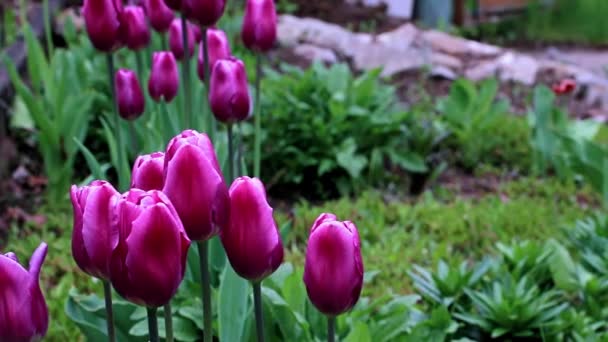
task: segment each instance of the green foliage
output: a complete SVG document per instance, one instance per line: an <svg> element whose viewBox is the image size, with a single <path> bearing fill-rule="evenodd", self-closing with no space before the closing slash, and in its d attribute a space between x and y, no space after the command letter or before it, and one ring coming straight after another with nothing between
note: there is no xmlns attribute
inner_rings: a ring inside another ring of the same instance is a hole
<svg viewBox="0 0 608 342"><path fill-rule="evenodd" d="M451 133L450 145L457 155L457 162L467 169L472 170L481 163L497 166L519 167L526 170L529 165L528 139L529 129L525 121L515 117L508 113L509 105L506 101L497 101L498 82L494 79L486 80L477 86L471 81L464 79L460 79L453 83L449 95L440 101L437 108L442 115L440 119Z"/></svg>
<svg viewBox="0 0 608 342"><path fill-rule="evenodd" d="M282 66L283 75L268 69L263 84L263 109L264 145L262 178L267 179L269 184L278 188L288 188L291 193L296 188L306 187L306 193L313 195L349 193L365 184L373 185L384 183L391 174L386 172L386 163L411 172L427 172L426 157L415 152L409 147L406 123L409 113L399 108L393 87L380 82L380 70L369 71L359 76L353 76L346 64L338 64L328 68L320 64L315 64L305 71L291 67Z"/></svg>

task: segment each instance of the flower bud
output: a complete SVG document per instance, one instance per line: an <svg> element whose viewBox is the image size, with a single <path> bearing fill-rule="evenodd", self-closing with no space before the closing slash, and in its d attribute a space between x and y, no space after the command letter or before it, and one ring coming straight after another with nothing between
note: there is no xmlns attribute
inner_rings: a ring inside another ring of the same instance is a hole
<svg viewBox="0 0 608 342"><path fill-rule="evenodd" d="M150 154L139 156L136 160L132 172L132 176L131 187L140 189L145 191L154 190L162 190L163 186L164 154L163 152L155 152Z"/></svg>
<svg viewBox="0 0 608 342"><path fill-rule="evenodd" d="M112 255L111 264L111 282L117 292L126 299L136 304L151 307L158 307L167 304L175 294L185 274L187 253L190 245L190 241L173 206L169 200L162 192L155 190L147 192L137 189L133 189L122 195L115 196L113 203L113 243L116 247Z"/></svg>
<svg viewBox="0 0 608 342"><path fill-rule="evenodd" d="M264 52L270 50L274 45L277 35L277 18L274 0L247 0L242 29L241 36L245 46L251 50Z"/></svg>
<svg viewBox="0 0 608 342"><path fill-rule="evenodd" d="M162 51L153 53L153 58L151 72L148 84L149 95L157 102L163 100L168 103L172 101L177 94L179 85L178 67L174 56L171 52L165 51Z"/></svg>
<svg viewBox="0 0 608 342"><path fill-rule="evenodd" d="M136 51L145 48L150 42L151 36L144 10L141 6L130 5L125 7L122 13L121 22L122 38L129 49Z"/></svg>
<svg viewBox="0 0 608 342"><path fill-rule="evenodd" d="M322 214L315 222L312 227L306 251L305 269L303 278L309 298L319 311L329 316L336 316L349 310L355 305L359 298L362 288L364 271L360 248L359 236L356 226L350 221L337 221L334 214Z"/></svg>
<svg viewBox="0 0 608 342"><path fill-rule="evenodd" d="M217 61L212 70L209 97L210 105L213 113L217 120L226 123L231 123L241 121L247 119L250 113L251 104L245 67L242 61L235 58L230 58Z"/></svg>
<svg viewBox="0 0 608 342"><path fill-rule="evenodd" d="M117 104L118 104L118 109L120 116L126 120L135 120L143 114L145 107L145 100L139 81L135 72L127 69L119 69L116 74L114 83L115 87Z"/></svg>
<svg viewBox="0 0 608 342"><path fill-rule="evenodd" d="M29 265L29 271L22 267L14 254L0 255L0 341L7 342L38 341L44 337L48 329L49 317L47 305L39 285L39 279L41 268L47 253L47 244L43 242L32 255Z"/></svg>
<svg viewBox="0 0 608 342"><path fill-rule="evenodd" d="M70 194L73 210L74 225L72 236L72 254L78 266L89 275L102 279L109 279L109 264L113 246L111 245L110 206L111 198L119 193L108 182L95 180L90 185L78 188L75 184L71 187Z"/></svg>
<svg viewBox="0 0 608 342"><path fill-rule="evenodd" d="M182 32L182 23L181 19L175 18L171 24L169 31L169 46L171 51L177 60L182 60L184 57L184 50ZM187 42L188 40L188 57L191 57L193 55L194 51L196 37L194 32L190 25L187 25L188 29Z"/></svg>
<svg viewBox="0 0 608 342"><path fill-rule="evenodd" d="M164 2L166 5L166 6L175 11L177 11L181 10L182 1L180 0L164 0Z"/></svg>
<svg viewBox="0 0 608 342"><path fill-rule="evenodd" d="M120 34L121 24L122 2L119 0L85 0L82 11L84 18L86 29L90 40L95 48L104 52L110 52L121 46L121 38Z"/></svg>
<svg viewBox="0 0 608 342"><path fill-rule="evenodd" d="M218 60L230 58L231 54L231 51L227 36L224 31L217 29L209 28L207 31L207 36L209 60L209 67L211 71ZM205 80L204 59L204 48L202 42L200 45L198 59L198 67L197 69L200 80Z"/></svg>
<svg viewBox="0 0 608 342"><path fill-rule="evenodd" d="M227 223L229 216L229 195L217 159L213 145L207 135L199 133L193 130L187 130L170 140L165 153L164 184L163 191L172 202L178 213L191 240L202 241L208 240L219 232Z"/></svg>
<svg viewBox="0 0 608 342"><path fill-rule="evenodd" d="M188 19L196 23L201 26L213 26L220 19L224 12L226 0L182 0L182 12L186 15Z"/></svg>
<svg viewBox="0 0 608 342"><path fill-rule="evenodd" d="M153 29L160 33L166 32L169 28L174 18L174 13L166 4L163 0L145 0L144 5L151 25Z"/></svg>
<svg viewBox="0 0 608 342"><path fill-rule="evenodd" d="M251 281L260 281L274 272L282 264L284 254L281 240L273 214L273 210L268 203L264 186L258 178L240 177L234 181L229 191L230 201L230 215L229 224L220 232L222 242L229 260L234 270L242 277Z"/></svg>

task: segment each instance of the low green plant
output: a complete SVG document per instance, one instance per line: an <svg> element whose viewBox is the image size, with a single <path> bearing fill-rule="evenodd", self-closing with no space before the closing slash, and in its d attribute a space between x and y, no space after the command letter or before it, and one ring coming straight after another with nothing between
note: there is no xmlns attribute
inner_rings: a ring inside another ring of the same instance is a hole
<svg viewBox="0 0 608 342"><path fill-rule="evenodd" d="M263 103L264 150L262 176L275 193L280 193L280 189L292 193L298 189L306 188L306 193L316 197L351 193L365 184L376 185L390 180L391 172L385 172L388 166L412 172L428 172L425 157L412 150L406 135L406 120L410 114L398 105L395 88L382 82L380 78L380 70L369 71L357 76L353 75L347 65L340 63L327 68L321 64L314 64L310 69L304 71L294 67L282 66L281 73L269 70L263 83L264 94Z"/></svg>

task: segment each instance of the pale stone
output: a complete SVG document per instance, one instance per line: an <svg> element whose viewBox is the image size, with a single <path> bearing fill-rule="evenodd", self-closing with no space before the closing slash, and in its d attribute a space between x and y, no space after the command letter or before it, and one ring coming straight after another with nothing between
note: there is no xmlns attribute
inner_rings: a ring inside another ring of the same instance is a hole
<svg viewBox="0 0 608 342"><path fill-rule="evenodd" d="M448 67L454 69L459 70L463 68L463 62L459 59L450 55L445 54L441 53L432 53L430 57L430 61L432 65L439 65Z"/></svg>
<svg viewBox="0 0 608 342"><path fill-rule="evenodd" d="M502 81L514 81L528 85L533 85L536 80L536 76L539 69L539 63L533 58L527 55L510 52L507 52L498 59L499 76Z"/></svg>
<svg viewBox="0 0 608 342"><path fill-rule="evenodd" d="M376 41L386 45L390 45L398 49L403 49L401 50L409 49L414 41L419 32L417 28L411 23L408 23L401 26L394 30L380 34L376 37Z"/></svg>
<svg viewBox="0 0 608 342"><path fill-rule="evenodd" d="M303 44L296 46L293 50L294 54L300 57L305 59L310 62L319 61L332 64L338 62L338 59L336 55L332 50L324 48L309 44Z"/></svg>
<svg viewBox="0 0 608 342"><path fill-rule="evenodd" d="M464 76L468 79L475 81L478 81L492 77L494 77L498 68L498 64L496 60L489 61L485 61L478 64L473 67L466 70Z"/></svg>
<svg viewBox="0 0 608 342"><path fill-rule="evenodd" d="M432 49L455 55L471 55L477 57L489 57L498 55L501 51L501 49L495 46L468 40L450 35L444 32L434 30L430 30L421 34L422 41L430 45Z"/></svg>

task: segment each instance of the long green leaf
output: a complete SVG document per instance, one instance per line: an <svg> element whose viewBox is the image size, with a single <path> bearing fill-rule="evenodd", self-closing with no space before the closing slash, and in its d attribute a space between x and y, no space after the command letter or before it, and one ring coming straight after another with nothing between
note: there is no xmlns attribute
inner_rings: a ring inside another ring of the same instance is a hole
<svg viewBox="0 0 608 342"><path fill-rule="evenodd" d="M248 299L251 292L251 286L247 281L237 275L230 265L231 264L227 264L224 271L219 292L219 306L218 310L219 320L219 335L221 341L241 341L245 330L245 323L249 311L249 303Z"/></svg>

